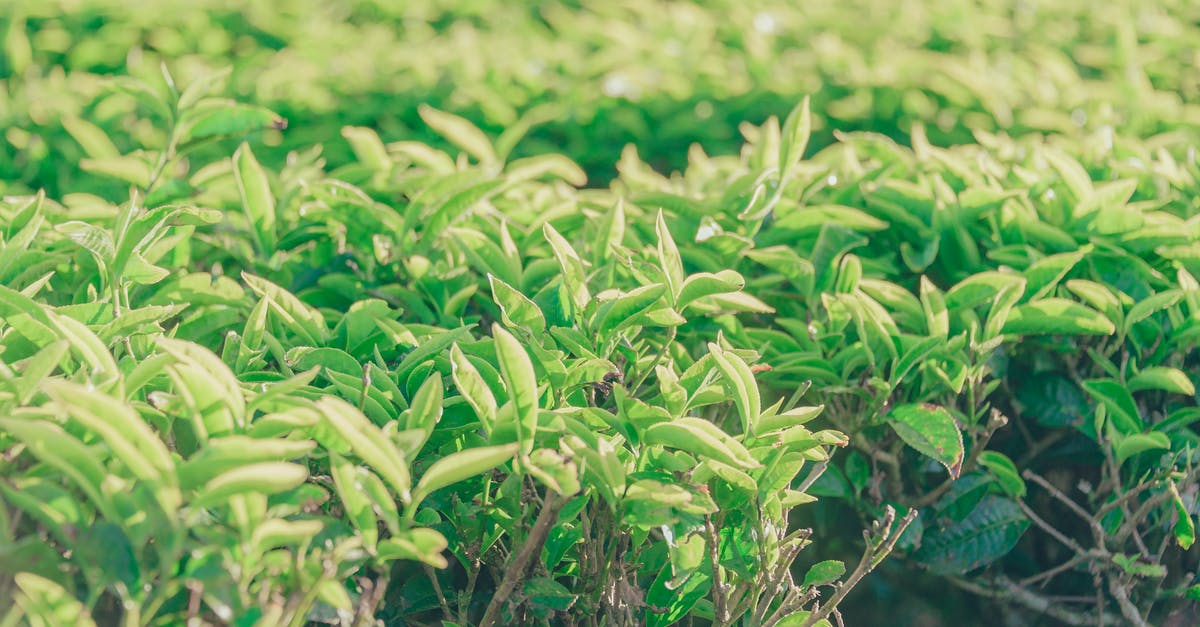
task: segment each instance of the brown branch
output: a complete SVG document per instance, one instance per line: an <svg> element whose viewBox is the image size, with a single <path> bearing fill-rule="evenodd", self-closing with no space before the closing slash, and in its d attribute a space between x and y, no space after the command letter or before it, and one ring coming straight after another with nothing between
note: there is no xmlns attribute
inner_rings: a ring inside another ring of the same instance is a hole
<svg viewBox="0 0 1200 627"><path fill-rule="evenodd" d="M706 516L705 523L706 539L708 547L712 570L713 588L714 624L723 625L728 619L726 589L721 576L719 557L719 540L714 526L710 517Z"/></svg>
<svg viewBox="0 0 1200 627"><path fill-rule="evenodd" d="M551 529L556 521L558 513L567 501L552 491L548 491L547 497L531 531L519 551L507 566L507 571L488 606L480 623L480 627L491 627L497 623L502 609L524 577L526 571L535 557L539 555Z"/></svg>
<svg viewBox="0 0 1200 627"><path fill-rule="evenodd" d="M1149 625L1129 597L1127 588L1115 577L1109 578L1109 590L1118 603L1122 614L1130 624L1136 627L1149 627Z"/></svg>
<svg viewBox="0 0 1200 627"><path fill-rule="evenodd" d="M448 603L436 574L433 568L427 564L423 564L423 569L433 588L442 610L447 621L453 620L454 616L449 607Z"/></svg>
<svg viewBox="0 0 1200 627"><path fill-rule="evenodd" d="M991 581L991 586L979 584L956 577L950 577L949 581L955 586L978 595L1004 601L1013 601L1033 611L1053 618L1069 625L1080 627L1097 624L1104 626L1123 624L1114 616L1102 613L1096 621L1089 615L1071 610L1043 596L1026 589L1002 576Z"/></svg>
<svg viewBox="0 0 1200 627"><path fill-rule="evenodd" d="M359 579L361 594L353 623L354 627L366 627L374 624L376 612L386 592L390 579L391 578L387 568L373 580L365 576Z"/></svg>

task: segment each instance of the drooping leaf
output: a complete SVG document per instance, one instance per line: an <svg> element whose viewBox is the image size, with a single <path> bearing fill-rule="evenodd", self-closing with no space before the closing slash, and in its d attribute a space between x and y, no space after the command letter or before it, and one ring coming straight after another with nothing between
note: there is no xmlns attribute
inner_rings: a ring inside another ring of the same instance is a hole
<svg viewBox="0 0 1200 627"><path fill-rule="evenodd" d="M1108 409L1108 416L1118 432L1126 435L1138 433L1143 430L1143 422L1129 389L1113 379L1096 379L1083 382L1083 389L1095 400L1103 404Z"/></svg>
<svg viewBox="0 0 1200 627"><path fill-rule="evenodd" d="M1117 444L1115 453L1118 464L1122 464L1131 457L1140 453L1152 450L1162 450L1170 448L1170 440L1165 434L1157 432L1149 433L1134 433L1121 438Z"/></svg>
<svg viewBox="0 0 1200 627"><path fill-rule="evenodd" d="M1002 329L1002 333L1016 335L1061 334L1092 335L1112 335L1115 331L1115 325L1101 313L1075 302L1059 298L1048 298L1015 307L1009 315Z"/></svg>
<svg viewBox="0 0 1200 627"><path fill-rule="evenodd" d="M453 453L434 462L421 478L413 492L413 500L410 507L414 508L429 494L436 490L481 474L512 458L517 452L519 447L516 443L496 446L478 447Z"/></svg>
<svg viewBox="0 0 1200 627"><path fill-rule="evenodd" d="M1031 523L1016 503L1005 497L991 495L984 498L965 519L946 528L931 530L926 527L921 546L913 556L931 572L938 575L960 575L995 561L1009 552L1016 544Z"/></svg>
<svg viewBox="0 0 1200 627"><path fill-rule="evenodd" d="M903 441L919 452L937 461L947 468L952 478L957 478L963 462L964 450L962 435L954 419L944 408L929 404L909 404L895 407L889 416L888 422Z"/></svg>

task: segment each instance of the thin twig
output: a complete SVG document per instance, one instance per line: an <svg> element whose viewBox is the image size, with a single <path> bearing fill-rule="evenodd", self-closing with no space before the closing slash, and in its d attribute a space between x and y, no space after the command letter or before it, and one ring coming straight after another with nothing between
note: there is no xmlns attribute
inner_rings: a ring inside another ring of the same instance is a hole
<svg viewBox="0 0 1200 627"><path fill-rule="evenodd" d="M1026 587L1044 581L1043 586L1051 579L1061 573L1071 569L1088 559L1088 555L1077 554L1061 564L1037 575L1031 576L1016 583L1021 586Z"/></svg>
<svg viewBox="0 0 1200 627"><path fill-rule="evenodd" d="M1149 625L1145 620L1138 608L1133 603L1130 598L1125 584L1114 577L1109 579L1109 589L1114 598L1116 599L1123 615L1129 623L1137 627L1149 627Z"/></svg>
<svg viewBox="0 0 1200 627"><path fill-rule="evenodd" d="M1064 493L1039 475L1028 469L1021 474L1026 478L1036 483L1065 505L1088 525L1092 533L1097 548L1105 549L1105 532L1099 521Z"/></svg>
<svg viewBox="0 0 1200 627"><path fill-rule="evenodd" d="M1077 555L1088 556L1089 552L1081 547L1079 544L1039 517L1024 501L1018 500L1018 505L1022 510L1037 526L1076 553Z"/></svg>
<svg viewBox="0 0 1200 627"><path fill-rule="evenodd" d="M423 563L423 569L432 585L433 589L445 616L447 621L453 620L454 616L450 609L447 601L435 572L431 566Z"/></svg>
<svg viewBox="0 0 1200 627"><path fill-rule="evenodd" d="M801 627L811 627L829 616L850 591L888 555L892 552L896 543L917 515L918 511L912 508L896 525L892 525L895 515L895 511L889 505L881 525L882 532L876 544L869 531L864 531L864 538L867 545L859 562L852 574L839 586L833 596L818 609L813 611L802 624Z"/></svg>

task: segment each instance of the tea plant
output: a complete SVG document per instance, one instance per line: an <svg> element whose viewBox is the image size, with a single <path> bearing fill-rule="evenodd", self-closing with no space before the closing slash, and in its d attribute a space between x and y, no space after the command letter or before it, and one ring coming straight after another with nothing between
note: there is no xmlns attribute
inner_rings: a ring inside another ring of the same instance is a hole
<svg viewBox="0 0 1200 627"><path fill-rule="evenodd" d="M918 130L912 150L875 135L848 135L807 162L798 162L794 147L807 128L807 109L798 109L785 123L746 129L749 142L740 159L710 158L696 151L686 176L673 182L641 175L634 159L621 181L634 200L671 206L675 224L699 243L693 257L698 267L731 267L758 279L753 290L776 312L773 320L726 329L729 337L760 346L770 369L762 378L784 389L797 377L810 378L829 424L848 434L852 450L812 492L849 499L870 515L891 504L920 508L921 516L900 544L918 564L974 592L1017 602L1071 624L1122 620L1141 625L1157 601L1196 596L1194 563L1184 556L1194 541L1196 466L1196 323L1200 318L1200 293L1195 275L1196 208L1184 191L1195 185L1195 160L1181 167L1167 144L1131 166L1116 155L1140 153L1136 141L1114 141L1089 156L1088 168L1050 143L981 136L982 145L943 149L927 144ZM956 578L1009 554L1032 524L1058 544L1028 555L1018 581L1006 573L967 581ZM1077 611L1026 588L1075 573L1089 577L1079 591L1095 591ZM1081 469L1062 466L1066 450L1087 460ZM919 455L937 462L941 469L920 463ZM1063 526L1061 510L1076 517Z"/></svg>
<svg viewBox="0 0 1200 627"><path fill-rule="evenodd" d="M1 20L0 123L0 569L0 624L621 624L814 625L905 621L926 581L939 592L934 604L1026 624L1045 616L1065 624L1191 624L1200 596L1196 554L1200 192L1195 154L1197 6L1186 2L1119 3L1102 12L1085 2L802 3L500 2L198 2L156 5L11 1Z"/></svg>
<svg viewBox="0 0 1200 627"><path fill-rule="evenodd" d="M15 601L8 618L52 623L66 617L134 625L194 621L258 624L440 620L463 624L569 622L670 624L691 615L719 624L823 624L847 590L889 553L910 520L888 511L868 535L864 563L845 580L841 562L821 561L795 580L794 561L812 539L787 523L845 436L807 427L823 408L797 405L801 392L767 405L755 379L757 352L727 342L720 326L734 311L760 308L736 271L688 273L664 219L648 232L628 223L621 202L603 212L561 182L583 175L563 156L501 162L488 139L462 119L429 108L427 121L479 161L474 164L421 145L386 146L364 127L344 129L360 163L325 176L316 150L295 158L278 174L264 169L245 143L230 158L199 166L187 159L195 142L283 124L270 111L210 99L219 77L178 90L166 72L160 85L124 83L168 124L167 144L110 160L101 172L131 184L129 201L116 206L92 196L64 205L42 196L10 198L4 206L4 412L6 557ZM819 593L830 584L838 591L829 603Z"/></svg>

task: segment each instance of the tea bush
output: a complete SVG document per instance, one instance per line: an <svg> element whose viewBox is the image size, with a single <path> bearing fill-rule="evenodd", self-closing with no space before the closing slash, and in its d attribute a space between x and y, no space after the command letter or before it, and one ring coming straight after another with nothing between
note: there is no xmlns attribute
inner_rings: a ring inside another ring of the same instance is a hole
<svg viewBox="0 0 1200 627"><path fill-rule="evenodd" d="M1190 2L1123 3L1103 12L1086 3L684 3L314 2L13 2L4 25L0 232L0 603L6 624L624 624L811 625L904 618L922 580L1020 623L1046 617L1065 624L1189 624L1200 598L1195 541L1200 313L1200 167L1195 163L1198 15ZM907 598L874 608L858 584Z"/></svg>

